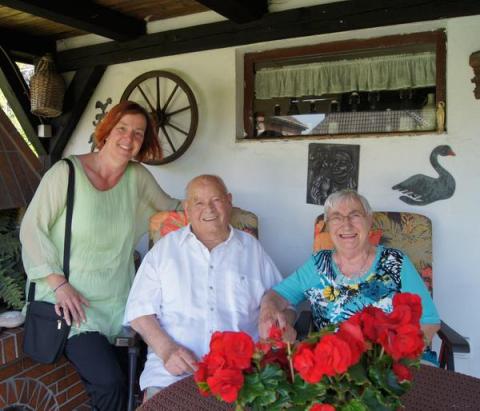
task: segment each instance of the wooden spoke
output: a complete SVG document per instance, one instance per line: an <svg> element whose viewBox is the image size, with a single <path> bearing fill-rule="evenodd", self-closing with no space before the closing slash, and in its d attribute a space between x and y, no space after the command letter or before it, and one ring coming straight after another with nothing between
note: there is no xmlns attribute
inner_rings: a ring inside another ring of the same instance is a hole
<svg viewBox="0 0 480 411"><path fill-rule="evenodd" d="M166 115L171 116L172 116L179 113L189 109L192 107L190 106L186 106L186 107L173 111L169 113L165 113Z"/></svg>
<svg viewBox="0 0 480 411"><path fill-rule="evenodd" d="M174 146L172 141L171 140L169 135L166 130L165 126L162 126L161 128L173 152L176 152L176 150Z"/></svg>
<svg viewBox="0 0 480 411"><path fill-rule="evenodd" d="M167 110L168 106L170 103L179 86L178 84L177 84L168 98L168 99L163 108L164 113Z"/></svg>
<svg viewBox="0 0 480 411"><path fill-rule="evenodd" d="M153 113L154 111L155 113L155 109L150 102L148 98L144 92L140 85L137 85L137 87L141 93L143 97L149 106Z"/></svg>
<svg viewBox="0 0 480 411"><path fill-rule="evenodd" d="M185 131L179 128L171 123L169 123L168 126L173 128L178 131L184 134L184 135L188 135L188 132Z"/></svg>
<svg viewBox="0 0 480 411"><path fill-rule="evenodd" d="M160 111L160 77L156 77L156 98L157 96L156 105L156 110L159 111Z"/></svg>

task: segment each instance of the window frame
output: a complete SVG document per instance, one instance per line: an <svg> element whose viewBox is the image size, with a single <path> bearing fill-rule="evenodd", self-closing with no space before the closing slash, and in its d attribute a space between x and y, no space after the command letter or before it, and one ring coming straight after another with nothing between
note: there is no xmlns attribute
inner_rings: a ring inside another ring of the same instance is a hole
<svg viewBox="0 0 480 411"><path fill-rule="evenodd" d="M399 48L403 46L424 45L434 45L436 57L436 97L435 106L441 101L446 102L446 38L445 29L433 31L399 35L393 35L374 38L323 43L313 45L275 49L259 52L245 53L244 58L244 96L243 119L245 135L244 139L261 140L265 138L255 136L254 129L255 125L254 112L254 104L255 70L256 64L302 58L317 56L331 56L338 52L344 54L350 52L354 53L363 50L382 50ZM340 138L371 135L388 136L402 134L406 132L393 131L384 133L351 134L319 135L306 135L277 137L282 140L294 137L320 139L331 138ZM435 133L435 131L408 131L407 134L428 134Z"/></svg>

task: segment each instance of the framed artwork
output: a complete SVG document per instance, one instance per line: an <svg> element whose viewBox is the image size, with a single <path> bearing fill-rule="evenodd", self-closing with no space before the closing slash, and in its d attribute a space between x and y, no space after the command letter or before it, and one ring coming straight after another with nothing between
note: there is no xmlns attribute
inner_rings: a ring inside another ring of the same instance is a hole
<svg viewBox="0 0 480 411"><path fill-rule="evenodd" d="M308 160L307 193L306 202L312 204L324 205L326 198L332 193L347 188L357 190L358 186L359 155L360 149L360 145L333 144L309 143Z"/></svg>

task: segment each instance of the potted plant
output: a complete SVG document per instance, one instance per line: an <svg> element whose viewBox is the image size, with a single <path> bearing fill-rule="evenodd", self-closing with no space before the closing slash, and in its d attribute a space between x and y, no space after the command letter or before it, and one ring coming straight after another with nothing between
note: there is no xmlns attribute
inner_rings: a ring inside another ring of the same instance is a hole
<svg viewBox="0 0 480 411"><path fill-rule="evenodd" d="M24 294L26 278L21 258L21 246L19 238L19 233L18 212L15 210L7 210L0 213L0 301L1 311L11 308L16 309L21 309L25 303Z"/></svg>

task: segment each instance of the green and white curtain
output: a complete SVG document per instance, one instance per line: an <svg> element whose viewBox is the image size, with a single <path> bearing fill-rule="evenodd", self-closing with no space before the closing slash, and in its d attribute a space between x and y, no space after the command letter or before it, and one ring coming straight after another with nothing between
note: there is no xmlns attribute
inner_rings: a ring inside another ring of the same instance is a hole
<svg viewBox="0 0 480 411"><path fill-rule="evenodd" d="M257 99L268 99L278 97L295 97L352 92L353 91L371 91L394 90L435 86L436 65L435 52L425 52L412 54L402 54L365 58L312 63L260 69L255 76L255 95Z"/></svg>

